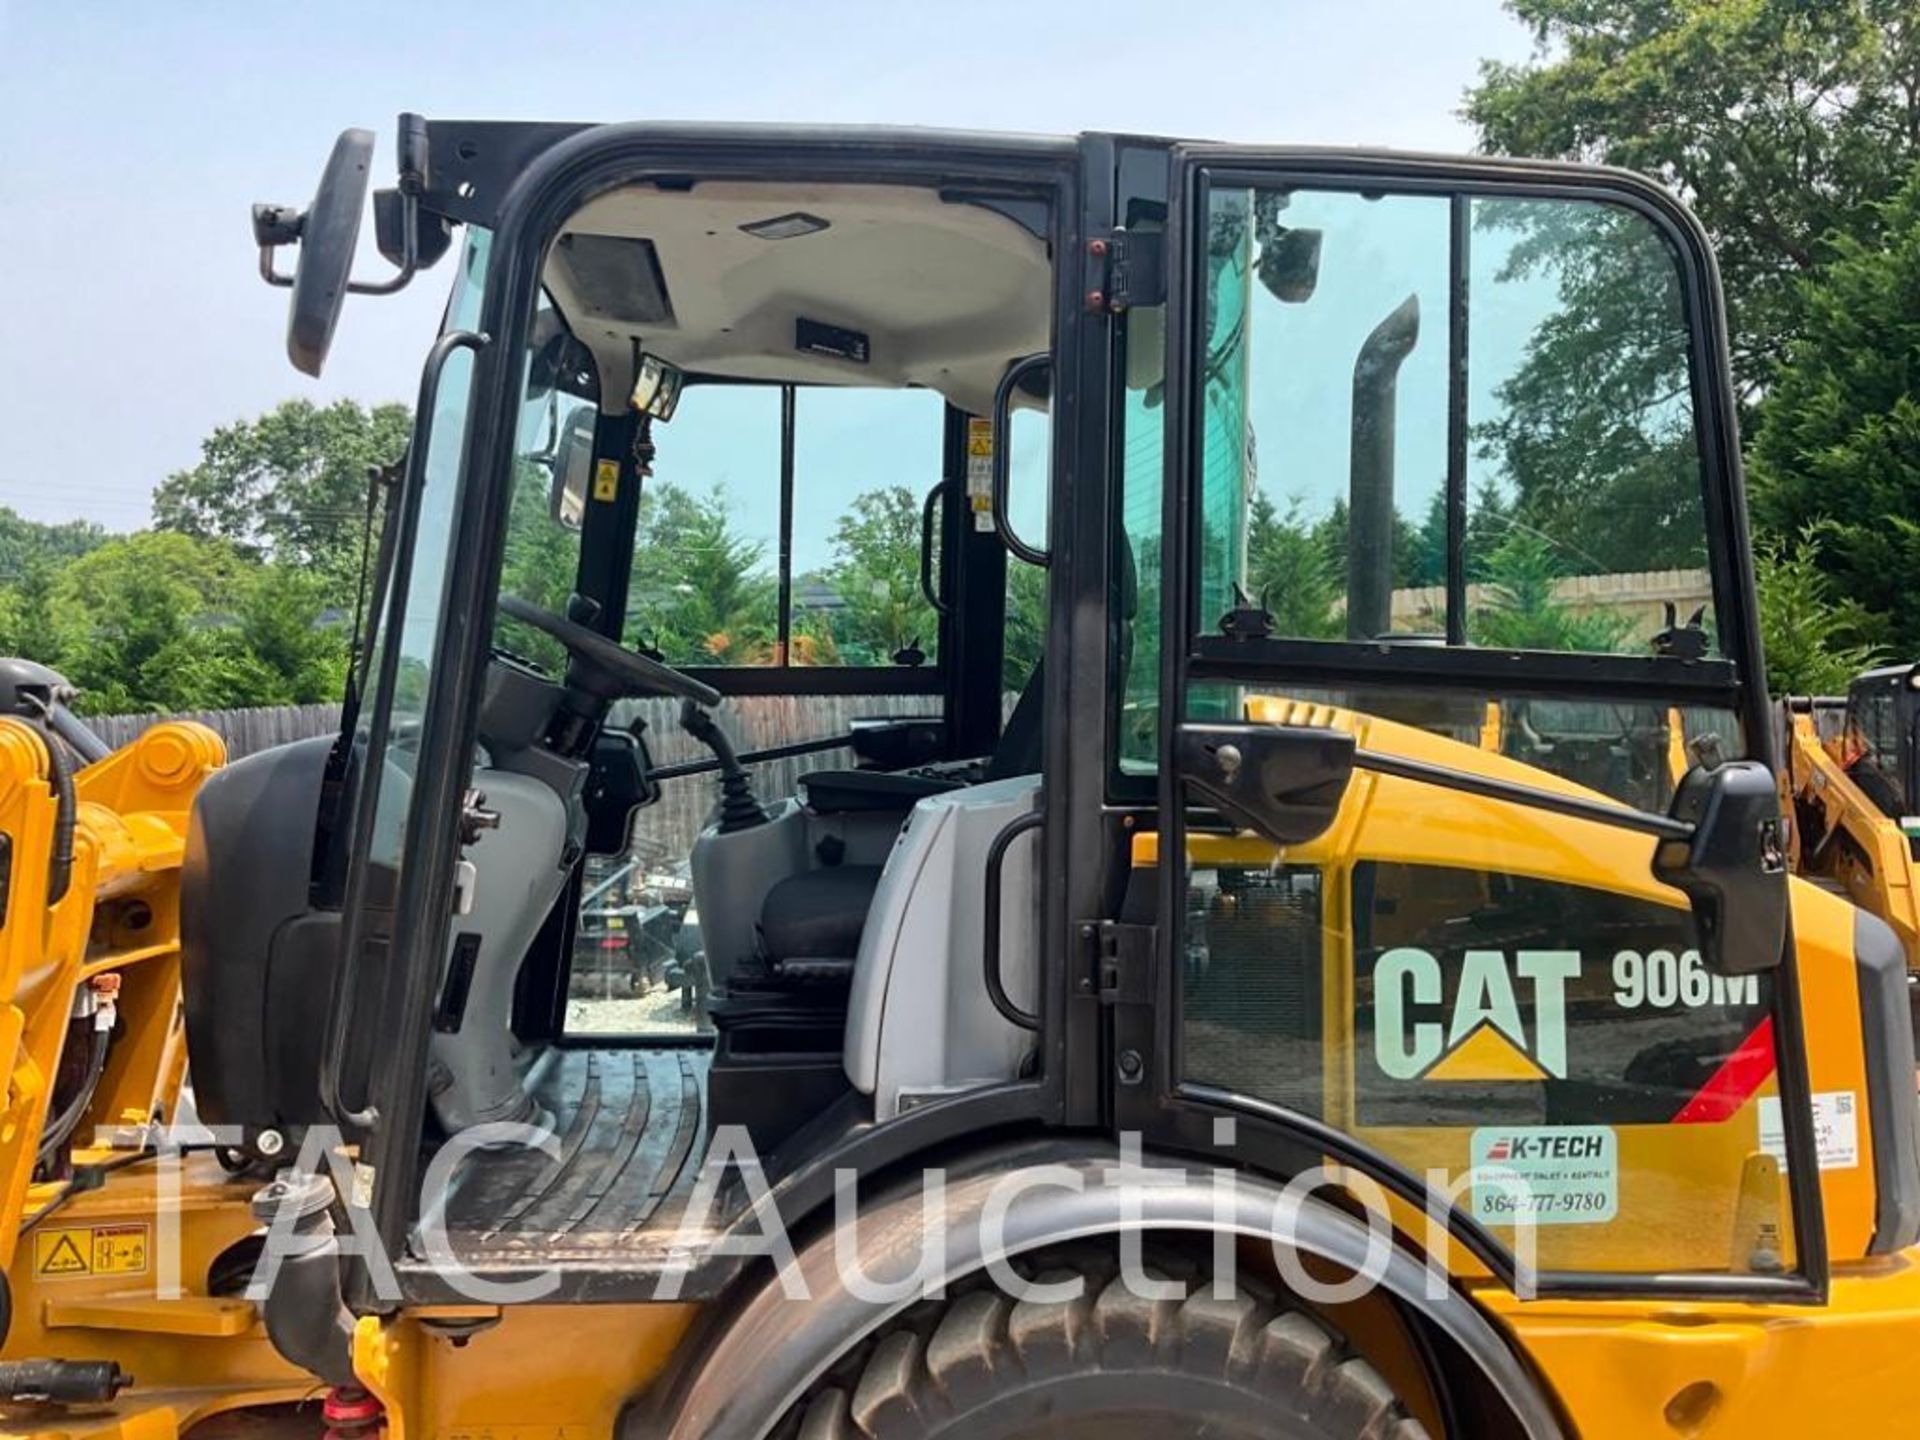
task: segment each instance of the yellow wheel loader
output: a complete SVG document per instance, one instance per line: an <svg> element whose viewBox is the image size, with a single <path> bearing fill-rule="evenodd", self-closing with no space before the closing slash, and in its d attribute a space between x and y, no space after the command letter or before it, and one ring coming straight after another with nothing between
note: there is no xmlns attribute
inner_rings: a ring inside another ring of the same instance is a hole
<svg viewBox="0 0 1920 1440"><path fill-rule="evenodd" d="M0 718L6 1042L7 1429L72 1437L275 1431L406 1437L847 1440L1206 1436L1250 1440L1753 1436L1900 1430L1920 1371L1920 1154L1903 947L1882 919L1789 875L1717 279L1701 229L1669 195L1633 175L1571 166L1093 135L1063 138L881 129L432 121L401 117L397 184L372 198L385 275L352 271L374 137L347 131L308 206L255 210L262 277L289 290L289 358L318 374L346 300L453 272L404 463L379 476L367 623L338 733L225 764L206 732L176 725L88 761L46 681ZM605 990L572 984L583 912L610 928L609 877L670 963ZM1337 560L1257 587L1292 515L1338 538ZM1710 596L1685 623L1657 614L1673 572ZM1409 574L1405 520L1433 515L1433 572ZM1638 717L1673 714L1718 741L1685 750ZM1557 576L1604 614L1568 617Z"/></svg>
<svg viewBox="0 0 1920 1440"><path fill-rule="evenodd" d="M1914 870L1920 855L1920 763L1915 754L1916 719L1920 717L1920 666L1909 664L1878 668L1856 677L1843 700L1814 697L1789 700L1785 706L1785 764L1781 774L1783 800L1794 817L1793 850L1796 872L1812 878L1883 920L1901 940L1912 970L1920 971L1920 894L1916 894Z"/></svg>

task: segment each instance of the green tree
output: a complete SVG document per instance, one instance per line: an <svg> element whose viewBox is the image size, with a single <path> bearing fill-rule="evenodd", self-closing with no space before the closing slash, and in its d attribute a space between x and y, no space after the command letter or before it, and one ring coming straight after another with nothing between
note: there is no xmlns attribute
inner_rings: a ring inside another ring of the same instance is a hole
<svg viewBox="0 0 1920 1440"><path fill-rule="evenodd" d="M1302 518L1300 501L1294 500L1283 514L1263 490L1254 495L1248 519L1247 546L1247 592L1271 611L1276 634L1293 638L1338 638L1344 634L1344 621L1338 608L1345 595L1344 544L1330 540L1324 528L1313 527ZM1344 509L1338 519L1338 529L1344 537Z"/></svg>
<svg viewBox="0 0 1920 1440"><path fill-rule="evenodd" d="M1589 652L1611 652L1619 649L1631 631L1630 621L1611 611L1581 611L1557 599L1556 582L1566 572L1553 543L1530 530L1514 529L1488 558L1487 602L1470 617L1469 632L1475 644L1499 648Z"/></svg>
<svg viewBox="0 0 1920 1440"><path fill-rule="evenodd" d="M698 496L671 481L650 485L643 494L626 634L659 649L669 664L766 663L777 638L777 579L765 570L765 544L736 533L723 492Z"/></svg>
<svg viewBox="0 0 1920 1440"><path fill-rule="evenodd" d="M369 467L394 461L406 450L411 424L408 408L394 403L368 408L346 399L324 407L297 398L257 418L220 427L203 441L200 463L169 476L153 492L155 528L198 537L225 539L247 552L323 575L331 586L337 603L349 604L358 575L366 517Z"/></svg>
<svg viewBox="0 0 1920 1440"><path fill-rule="evenodd" d="M350 617L334 605L330 586L324 576L278 564L246 568L241 578L237 603L238 637L257 666L255 682L239 704L319 704L339 701L345 692L351 638Z"/></svg>
<svg viewBox="0 0 1920 1440"><path fill-rule="evenodd" d="M1511 286L1512 301L1533 312L1517 367L1497 385L1489 412L1471 427L1478 453L1498 466L1501 486L1513 497L1513 519L1553 538L1588 571L1612 573L1702 565L1705 535L1688 368L1688 334L1677 269L1663 240L1640 216L1618 208L1528 200L1477 202L1475 242L1502 246L1490 289Z"/></svg>
<svg viewBox="0 0 1920 1440"><path fill-rule="evenodd" d="M1920 611L1913 602L1914 581L1920 574L1920 354L1920 167L1880 211L1880 239L1872 243L1843 235L1835 240L1838 259L1804 291L1804 326L1762 407L1753 449L1754 511L1762 527L1790 547L1811 535L1819 539L1811 561L1834 583L1837 595L1865 607L1900 655L1920 655Z"/></svg>
<svg viewBox="0 0 1920 1440"><path fill-rule="evenodd" d="M8 508L0 507L0 654L32 656L45 654L51 627L50 593L54 578L68 562L99 547L109 538L103 529L90 521L75 521L52 525L27 520Z"/></svg>
<svg viewBox="0 0 1920 1440"><path fill-rule="evenodd" d="M1871 242L1882 223L1876 207L1920 156L1920 30L1910 0L1509 0L1508 9L1536 36L1537 54L1523 65L1487 63L1464 108L1487 152L1560 157L1625 166L1658 177L1687 200L1714 239L1731 312L1733 366L1742 393L1757 394L1800 328L1804 302L1800 281L1836 257L1843 236Z"/></svg>
<svg viewBox="0 0 1920 1440"><path fill-rule="evenodd" d="M1047 620L1048 571L1009 557L1006 574L1007 586L1002 673L1003 689L1016 693L1023 689L1046 648Z"/></svg>
<svg viewBox="0 0 1920 1440"><path fill-rule="evenodd" d="M90 521L78 520L56 524L47 524L26 519L8 507L0 507L0 584L17 584L34 571L52 567L89 552L105 542L108 537L102 527Z"/></svg>
<svg viewBox="0 0 1920 1440"><path fill-rule="evenodd" d="M841 663L855 665L890 665L895 654L912 646L931 653L937 634L937 618L922 594L919 579L921 505L910 489L896 484L858 494L838 522L832 542L833 560L818 579L832 589L840 604L836 610L816 612L808 617L808 630L829 645Z"/></svg>
<svg viewBox="0 0 1920 1440"><path fill-rule="evenodd" d="M550 513L552 478L549 470L522 457L515 466L515 493L510 507L504 547L501 590L555 614L565 614L578 576L581 536L556 522ZM556 641L519 621L503 618L498 623L499 643L517 654L533 660L557 674L566 666L566 649Z"/></svg>
<svg viewBox="0 0 1920 1440"><path fill-rule="evenodd" d="M1792 546L1776 541L1758 547L1755 553L1762 634L1770 688L1777 694L1843 694L1852 677L1880 662L1882 654L1875 641L1885 630L1884 622L1856 602L1838 596L1831 578L1819 567L1820 532L1810 528Z"/></svg>
<svg viewBox="0 0 1920 1440"><path fill-rule="evenodd" d="M340 625L324 626L322 589L310 575L258 565L229 542L151 530L110 541L64 567L53 581L50 596L51 629L33 655L54 664L83 689L84 705L94 713L229 707L334 698L345 662L345 638Z"/></svg>

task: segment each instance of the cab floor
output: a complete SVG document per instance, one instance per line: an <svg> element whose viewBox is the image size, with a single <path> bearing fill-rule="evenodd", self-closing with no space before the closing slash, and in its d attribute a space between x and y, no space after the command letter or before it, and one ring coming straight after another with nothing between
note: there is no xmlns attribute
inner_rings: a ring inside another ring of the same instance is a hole
<svg viewBox="0 0 1920 1440"><path fill-rule="evenodd" d="M705 1151L704 1103L708 1053L695 1047L652 1049L555 1049L539 1059L528 1077L529 1092L554 1118L557 1155L530 1148L474 1152L460 1161L448 1189L442 1223L454 1260L480 1271L522 1270L530 1266L653 1269L664 1264L673 1248L701 1238L701 1226L682 1230L686 1201Z"/></svg>

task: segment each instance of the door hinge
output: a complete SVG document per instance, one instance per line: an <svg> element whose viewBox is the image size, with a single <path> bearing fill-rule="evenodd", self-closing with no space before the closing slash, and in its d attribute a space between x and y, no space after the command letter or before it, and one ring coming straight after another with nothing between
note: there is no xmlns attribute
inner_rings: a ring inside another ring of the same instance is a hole
<svg viewBox="0 0 1920 1440"><path fill-rule="evenodd" d="M1090 981L1102 1005L1151 1004L1154 1000L1154 980L1157 930L1154 926L1124 923L1111 919L1084 923L1082 931L1094 950L1093 976Z"/></svg>
<svg viewBox="0 0 1920 1440"><path fill-rule="evenodd" d="M1088 262L1086 297L1088 309L1117 315L1131 308L1165 304L1167 285L1164 262L1164 235L1159 232L1116 229L1103 237L1095 237L1087 246Z"/></svg>

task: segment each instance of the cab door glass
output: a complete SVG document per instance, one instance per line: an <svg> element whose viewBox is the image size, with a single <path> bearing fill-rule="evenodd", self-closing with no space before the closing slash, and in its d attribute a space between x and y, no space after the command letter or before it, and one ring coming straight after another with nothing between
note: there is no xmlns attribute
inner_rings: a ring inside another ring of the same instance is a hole
<svg viewBox="0 0 1920 1440"><path fill-rule="evenodd" d="M1008 522L1017 536L1030 545L1046 551L1050 546L1051 424L1047 409L1025 405L1014 407L1009 418ZM1009 554L1006 563L1006 602L1003 660L1003 688L1010 704L1028 683L1042 654L1046 636L1047 570Z"/></svg>
<svg viewBox="0 0 1920 1440"><path fill-rule="evenodd" d="M438 665L442 598L454 556L452 549L460 471L464 455L474 372L474 351L461 347L444 361L431 416L417 417L412 446L425 446L414 544L406 587L389 602L389 622L377 636L368 671L376 688L386 649L396 649L385 763L373 786L372 861L397 873L408 820L419 732ZM446 331L471 330L478 322L491 243L491 232L470 226L447 313ZM377 689L370 689L360 710L356 742L362 752L381 702Z"/></svg>
<svg viewBox="0 0 1920 1440"><path fill-rule="evenodd" d="M1469 603L1465 623L1471 643L1502 648L1645 654L1669 623L1697 633L1703 654L1713 629L1704 511L1688 356L1688 332L1677 265L1665 239L1633 211L1587 202L1479 197L1467 207L1467 514L1464 541Z"/></svg>
<svg viewBox="0 0 1920 1440"><path fill-rule="evenodd" d="M1628 886L1642 842L1589 825L1575 838L1486 802L1383 781L1369 802L1367 831L1349 847L1316 842L1280 857L1260 841L1192 836L1179 1054L1182 1079L1280 1104L1336 1126L1421 1178L1512 1245L1524 1226L1540 1269L1772 1273L1793 1265L1773 1036L1771 976L1714 973L1683 898L1644 880Z"/></svg>
<svg viewBox="0 0 1920 1440"><path fill-rule="evenodd" d="M1287 639L1443 643L1519 650L1704 655L1714 645L1702 479L1680 272L1670 241L1639 211L1601 202L1273 187L1212 187L1207 195L1195 584L1197 632L1210 635L1242 593L1271 613L1273 634Z"/></svg>
<svg viewBox="0 0 1920 1440"><path fill-rule="evenodd" d="M1716 664L1703 477L1678 258L1651 218L1614 202L1271 185L1207 184L1190 285L1198 307L1186 408L1192 535L1188 646L1210 669L1176 697L1184 719L1339 727L1368 749L1430 766L1664 809L1701 745L1733 759L1745 749L1733 711L1660 699L1653 680L1675 654ZM1186 807L1175 1074L1183 1081L1312 1115L1409 1171L1546 1271L1774 1275L1797 1267L1784 1166L1771 976L1714 972L1684 895L1653 880L1648 836L1397 776L1357 772L1325 834L1284 848L1222 828L1222 818L1162 777L1162 804ZM1637 656L1647 680L1628 701L1603 694L1453 689L1420 671L1421 652L1444 647L1512 651L1516 677L1598 652L1623 676ZM1265 617L1239 631L1220 623L1228 611Z"/></svg>

